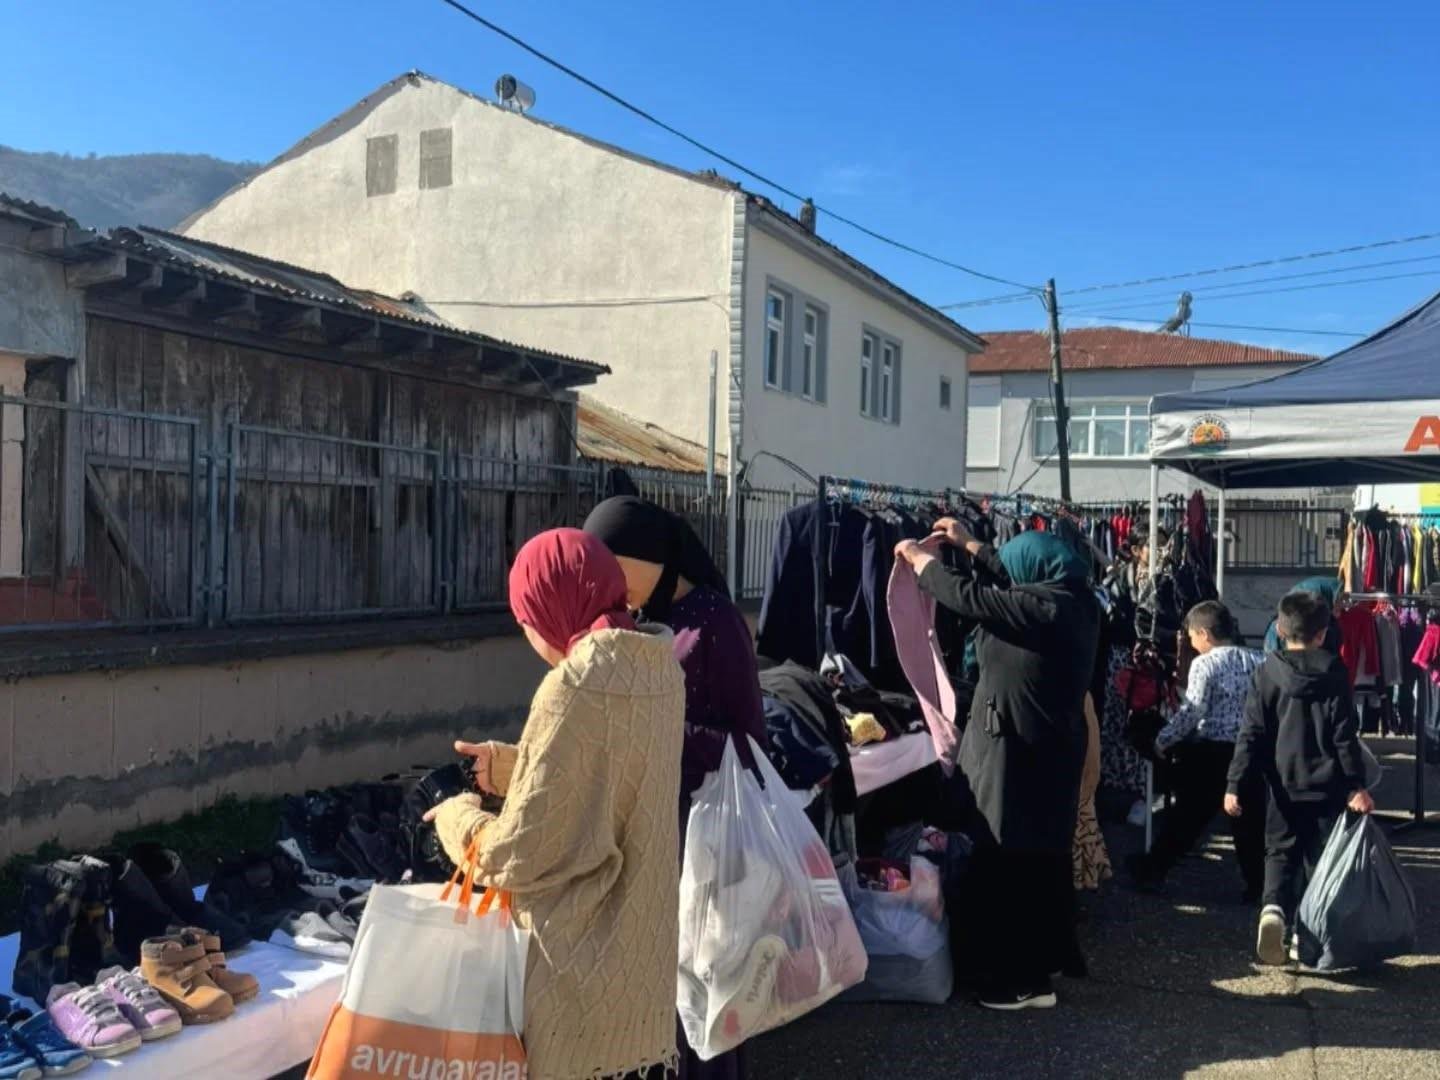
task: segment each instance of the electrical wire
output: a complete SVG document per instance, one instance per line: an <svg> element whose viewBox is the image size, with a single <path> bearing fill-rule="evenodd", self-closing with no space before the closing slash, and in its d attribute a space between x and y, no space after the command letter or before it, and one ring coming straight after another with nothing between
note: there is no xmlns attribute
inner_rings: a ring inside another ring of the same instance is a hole
<svg viewBox="0 0 1440 1080"><path fill-rule="evenodd" d="M1260 331L1321 336L1336 336L1361 338L1369 336L1365 333L1328 330L1310 330L1287 327L1257 326L1240 324L1197 322L1187 321L1186 325L1199 327L1236 330ZM1106 319L1118 322L1151 323L1157 320L1096 313L1092 314L1086 313L1085 318Z"/></svg>
<svg viewBox="0 0 1440 1080"><path fill-rule="evenodd" d="M1440 270L1427 270L1389 275L1383 275L1333 282L1316 282L1300 285L1269 289L1251 290L1203 297L1207 303L1217 301L1331 288L1421 277L1440 275ZM1120 311L1159 306L1164 302L1156 301L1128 304L1106 305ZM1169 304L1173 306L1173 299Z"/></svg>
<svg viewBox="0 0 1440 1080"><path fill-rule="evenodd" d="M1356 264L1350 266L1292 274L1276 275L1212 285L1196 286L1187 291L1197 294L1251 285L1322 277L1362 270L1375 269L1440 260L1440 254L1435 254L1394 260ZM1138 302L1152 299L1174 302L1176 294L1171 292L1129 297L1115 298L1125 303ZM1068 313L1100 307L1113 306L1109 300L1092 300L1075 305L1066 305Z"/></svg>
<svg viewBox="0 0 1440 1080"><path fill-rule="evenodd" d="M800 202L811 202L817 211L884 244L977 278L1028 291L1027 295L1040 292L1039 288L977 270L923 250L883 234L847 217L815 204L806 197L669 124L482 16L457 0L441 0L441 2L624 109L749 177Z"/></svg>
<svg viewBox="0 0 1440 1080"><path fill-rule="evenodd" d="M1158 276L1122 282L1091 285L1073 289L1060 290L1061 298L1096 292L1125 289L1198 277L1209 276L1315 259L1332 257L1388 247L1440 239L1440 231L1412 236L1385 240L1314 252L1273 258L1196 271ZM940 311L994 304L1009 303L1028 298L1026 294L1004 294L991 297L939 305Z"/></svg>

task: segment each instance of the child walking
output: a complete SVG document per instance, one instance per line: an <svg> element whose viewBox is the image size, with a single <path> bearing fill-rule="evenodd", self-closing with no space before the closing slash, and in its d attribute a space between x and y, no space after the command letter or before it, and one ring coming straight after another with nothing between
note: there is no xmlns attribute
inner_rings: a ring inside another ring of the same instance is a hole
<svg viewBox="0 0 1440 1080"><path fill-rule="evenodd" d="M1269 654L1256 674L1229 773L1224 808L1229 816L1263 813L1262 808L1241 803L1239 794L1253 777L1263 777L1269 789L1263 906L1258 931L1257 955L1263 964L1283 965L1286 958L1285 935L1293 924L1300 899L1338 817L1347 808L1366 815L1375 807L1365 787L1365 769L1347 670L1338 657L1322 648L1331 617L1328 605L1317 593L1301 592L1286 596L1280 602L1276 624L1284 649Z"/></svg>
<svg viewBox="0 0 1440 1080"><path fill-rule="evenodd" d="M1129 864L1137 888L1158 888L1172 868L1207 834L1222 804L1235 745L1244 722L1246 705L1255 672L1263 662L1263 654L1241 646L1239 627L1231 611L1218 601L1205 601L1190 609L1183 624L1197 656L1190 666L1184 700L1156 738L1156 755L1169 759L1174 806L1161 817L1159 834L1149 855L1135 857ZM1258 812L1264 808L1264 786L1262 780L1247 789L1258 813L1231 820L1237 859L1245 884L1244 901L1253 904L1261 898L1264 873L1264 824Z"/></svg>

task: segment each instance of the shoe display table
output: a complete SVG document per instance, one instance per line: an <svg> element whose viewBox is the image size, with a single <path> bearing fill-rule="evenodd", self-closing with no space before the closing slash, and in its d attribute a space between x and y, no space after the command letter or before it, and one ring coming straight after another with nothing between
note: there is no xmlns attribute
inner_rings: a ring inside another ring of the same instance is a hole
<svg viewBox="0 0 1440 1080"><path fill-rule="evenodd" d="M926 731L850 749L851 764L858 795L865 795L938 762L931 735Z"/></svg>
<svg viewBox="0 0 1440 1080"><path fill-rule="evenodd" d="M259 942L227 957L230 969L254 975L261 985L258 998L237 1007L234 1016L217 1024L185 1027L177 1036L147 1044L132 1054L95 1063L85 1076L106 1076L112 1070L144 1080L186 1080L223 1077L227 1080L265 1080L310 1060L338 996L346 963ZM10 984L18 952L19 934L0 938L0 991L13 997Z"/></svg>

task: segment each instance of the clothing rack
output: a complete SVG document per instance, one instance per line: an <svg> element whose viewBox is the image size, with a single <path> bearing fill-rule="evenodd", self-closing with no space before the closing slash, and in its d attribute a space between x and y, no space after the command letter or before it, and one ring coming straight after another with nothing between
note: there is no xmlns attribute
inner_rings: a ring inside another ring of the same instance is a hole
<svg viewBox="0 0 1440 1080"><path fill-rule="evenodd" d="M1414 792L1411 819L1393 826L1392 831L1397 833L1412 829L1440 825L1440 815L1430 814L1426 810L1425 775L1428 737L1425 718L1416 716L1414 720L1414 749L1415 759ZM1396 605L1406 605L1424 608L1440 607L1440 598L1427 594L1397 594L1381 592L1355 592L1343 594L1339 602L1346 606L1361 603L1386 602ZM1411 662L1409 657L1402 657L1402 665ZM1428 691L1440 693L1440 686Z"/></svg>
<svg viewBox="0 0 1440 1080"><path fill-rule="evenodd" d="M818 486L822 498L847 497L855 501L873 501L900 504L923 503L951 506L956 502L954 489L932 490L920 489L837 476L826 474L819 478Z"/></svg>

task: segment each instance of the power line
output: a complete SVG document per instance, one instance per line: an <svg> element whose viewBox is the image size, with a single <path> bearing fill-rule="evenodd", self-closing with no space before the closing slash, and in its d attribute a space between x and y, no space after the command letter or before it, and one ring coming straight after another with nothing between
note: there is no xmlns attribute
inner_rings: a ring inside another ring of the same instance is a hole
<svg viewBox="0 0 1440 1080"><path fill-rule="evenodd" d="M1095 292L1131 288L1198 277L1209 276L1321 258L1325 258L1381 248L1440 239L1440 231L1424 234L1308 253L1273 258L1209 269L1137 279L1125 282L1099 284L1061 291L1062 298ZM943 310L1014 302L1027 297L1023 294L1004 294L996 296L938 306Z"/></svg>
<svg viewBox="0 0 1440 1080"><path fill-rule="evenodd" d="M1363 338L1366 333L1325 330L1311 330L1287 327L1257 326L1238 324L1199 322L1190 322L1186 325L1199 327L1237 330L1261 331L1321 336L1337 336ZM1118 322L1147 323L1157 321L1152 319L1144 319L1096 313L1098 314L1087 314L1085 318L1106 319Z"/></svg>
<svg viewBox="0 0 1440 1080"><path fill-rule="evenodd" d="M472 10L457 0L440 0L446 5L619 106L749 177L800 202L812 202L817 211L882 243L973 277L1038 293L1038 288L983 272L922 250L871 229L854 220L817 205L806 197L676 128L532 45Z"/></svg>
<svg viewBox="0 0 1440 1080"><path fill-rule="evenodd" d="M1211 302L1257 296L1279 294L1364 284L1429 276L1440 274L1440 270L1425 270L1399 274L1375 276L1334 282L1313 282L1307 284L1269 289L1253 290L1204 297L1206 302ZM1117 310L1130 310L1140 308L1161 306L1162 302L1156 301L1112 305Z"/></svg>
<svg viewBox="0 0 1440 1080"><path fill-rule="evenodd" d="M1356 264L1350 266L1292 274L1276 275L1221 284L1197 286L1188 291L1199 293L1281 281L1298 280L1346 273L1360 270L1381 268L1440 260L1440 254ZM1126 303L1137 302L1153 299L1174 302L1175 293L1156 293L1143 296L1117 298ZM1068 311L1074 312L1096 307L1111 306L1108 300L1093 300L1076 305L1067 307Z"/></svg>

